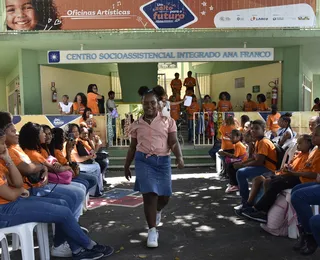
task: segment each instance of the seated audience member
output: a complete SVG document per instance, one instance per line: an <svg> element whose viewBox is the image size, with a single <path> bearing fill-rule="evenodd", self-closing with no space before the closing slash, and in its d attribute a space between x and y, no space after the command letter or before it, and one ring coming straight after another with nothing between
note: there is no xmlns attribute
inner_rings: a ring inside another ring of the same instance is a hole
<svg viewBox="0 0 320 260"><path fill-rule="evenodd" d="M250 93L248 93L246 97L246 101L244 101L243 107L243 111L248 112L256 111L257 109L257 105L254 101L250 100L252 99L252 94Z"/></svg>
<svg viewBox="0 0 320 260"><path fill-rule="evenodd" d="M276 142L284 149L288 148L288 147L293 140L294 138L294 133L291 127L291 118L292 114L291 113L287 113L283 115L281 115L281 116L278 123L280 127L276 133L274 131L273 134L275 136L272 141L275 142Z"/></svg>
<svg viewBox="0 0 320 260"><path fill-rule="evenodd" d="M73 110L75 114L79 114L81 115L83 114L85 109L87 106L87 98L85 94L80 92L75 97L73 104Z"/></svg>
<svg viewBox="0 0 320 260"><path fill-rule="evenodd" d="M275 177L274 175L267 183L264 190L264 194L260 200L256 203L254 207L245 209L242 213L245 216L249 218L257 221L267 223L267 214L269 210L277 199L278 194L282 191L287 189L291 189L297 185L302 183L311 182L315 180L304 177L305 172L310 170L309 164L314 163L314 159L317 151L312 152L309 156L309 151L313 149L313 144L310 135L303 134L299 137L297 142L298 144L297 149L299 152L297 153L289 164L284 166L284 168L277 172ZM257 184L257 188L260 189L260 185Z"/></svg>
<svg viewBox="0 0 320 260"><path fill-rule="evenodd" d="M71 155L72 159L79 164L80 170L81 173L95 177L97 185L92 188L89 192L90 195L97 197L101 196L103 191L103 182L101 176L101 172L99 164L95 162L96 154L94 153L89 153L88 150L90 151L91 147L84 141L80 138L80 127L75 124L69 124L67 134L73 134L76 141L76 147L72 150ZM84 137L84 132L83 135Z"/></svg>
<svg viewBox="0 0 320 260"><path fill-rule="evenodd" d="M271 109L271 114L268 116L266 124L267 130L271 131L271 135L270 139L274 139L272 138L277 135L277 132L280 127L278 123L279 119L280 119L281 115L279 112L278 114L277 105L272 105Z"/></svg>
<svg viewBox="0 0 320 260"><path fill-rule="evenodd" d="M233 116L227 116L224 123L220 126L219 130L221 134L221 149L219 152L220 157L223 163L223 168L221 173L219 174L224 177L227 175L226 172L226 166L224 156L220 156L222 151L227 153L232 154L234 153L234 146L231 140L231 134L232 130L236 129L234 118Z"/></svg>
<svg viewBox="0 0 320 260"><path fill-rule="evenodd" d="M309 121L309 126L310 134L311 136L314 131L316 127L316 126L320 124L320 117L318 116L313 116L315 117L311 117Z"/></svg>
<svg viewBox="0 0 320 260"><path fill-rule="evenodd" d="M314 105L311 110L312 111L320 111L320 100L318 97L314 99Z"/></svg>
<svg viewBox="0 0 320 260"><path fill-rule="evenodd" d="M313 182L304 183L296 186L292 189L291 202L296 212L300 224L299 228L300 234L300 239L294 247L294 250L299 251L303 255L312 255L320 245L320 230L319 226L320 220L320 215L314 215L313 211L310 205L320 205L320 179L319 175L320 171L320 125L318 125L312 135L312 142L316 147L310 154L308 162L302 172L301 176L308 179L309 181L313 180Z"/></svg>
<svg viewBox="0 0 320 260"><path fill-rule="evenodd" d="M86 187L86 193L93 187L97 184L96 179L94 176L87 175L80 172L80 168L78 164L72 161L71 154L72 151L75 147L75 142L74 138L66 139L64 131L60 128L53 128L52 133L53 139L52 139L54 154L52 154L58 161L61 165L66 166L70 166L73 170L74 174L72 182L79 183ZM65 155L64 153L65 150Z"/></svg>
<svg viewBox="0 0 320 260"><path fill-rule="evenodd" d="M221 92L219 96L219 100L217 110L220 112L226 112L233 111L233 109L232 105L230 101L230 94L227 92Z"/></svg>
<svg viewBox="0 0 320 260"><path fill-rule="evenodd" d="M96 133L94 128L90 128L88 129L89 137L90 142L91 140L92 147L96 153L98 153L102 147L102 142L100 137Z"/></svg>
<svg viewBox="0 0 320 260"><path fill-rule="evenodd" d="M59 103L58 107L61 115L69 115L73 114L73 103L71 102L69 102L69 96L67 95L63 95L62 98L62 102L59 102Z"/></svg>
<svg viewBox="0 0 320 260"><path fill-rule="evenodd" d="M239 169L236 174L242 200L240 206L235 207L236 213L241 215L242 210L247 207L252 206L247 204L248 198L249 197L248 180L252 179L257 176L264 175L272 175L276 169L277 155L276 149L273 143L269 139L265 138L264 134L265 130L265 123L261 120L256 120L252 122L251 132L253 140L256 140L255 147L255 156L252 158L244 162L235 163L234 165L235 169Z"/></svg>
<svg viewBox="0 0 320 260"><path fill-rule="evenodd" d="M231 141L233 145L234 149L234 153L230 153L223 151L219 151L219 155L223 156L225 157L226 167L226 171L229 177L229 185L225 192L228 193L234 192L239 190L237 181L236 176L236 171L233 167L233 163L247 160L247 157L246 146L240 141L241 137L241 133L238 129L233 129L231 133Z"/></svg>
<svg viewBox="0 0 320 260"><path fill-rule="evenodd" d="M54 164L50 163L47 159L49 156L47 152L42 148L41 144L44 144L46 136L43 129L40 125L29 122L21 128L19 136L19 147L16 143L11 149L9 146L9 150L12 155L16 154L17 161L19 160L18 168L21 169L22 174L29 175L34 172L28 172L27 168L23 165L28 164L30 159L33 164L40 164L45 166L49 172L58 174L69 169L62 166L58 163ZM72 185L59 185L51 184L45 185L45 183L37 183L31 187L29 187L34 196L46 196L56 198L61 198L70 197L70 210L75 213L75 218L78 220L82 212L82 206L85 196L83 189ZM20 145L27 157L24 158L18 154L21 153ZM12 133L15 131L14 124L11 129Z"/></svg>
<svg viewBox="0 0 320 260"><path fill-rule="evenodd" d="M81 124L87 127L91 128L93 127L97 127L97 125L96 121L93 117L93 115L91 109L87 107L84 111L81 118L80 119L79 124Z"/></svg>
<svg viewBox="0 0 320 260"><path fill-rule="evenodd" d="M6 136L3 130L0 130L0 218L0 228L4 228L32 222L49 223L55 223L55 235L53 240L54 248L58 248L64 245L66 240L70 246L70 254L61 257L71 257L75 260L92 259L99 259L105 256L111 255L114 251L112 247L100 245L90 239L83 231L75 219L67 204L64 200L56 199L51 198L50 202L42 199L45 197L37 198L36 203L32 196L29 197L29 191L23 187L23 180L19 171L10 158L6 145Z"/></svg>
<svg viewBox="0 0 320 260"><path fill-rule="evenodd" d="M216 109L215 105L211 102L211 97L209 95L205 95L204 99L204 103L202 105L202 110L203 112L207 112L212 114Z"/></svg>
<svg viewBox="0 0 320 260"><path fill-rule="evenodd" d="M242 115L240 119L241 119L240 122L241 120L240 125L241 125L239 129L241 133L243 133L247 131L248 131L248 124L246 127L246 131L245 128L246 123L248 123L248 121L250 126L250 119L249 116L245 115Z"/></svg>
<svg viewBox="0 0 320 260"><path fill-rule="evenodd" d="M266 98L264 94L260 94L258 95L257 96L257 102L258 100L257 109L259 111L268 111L269 109L266 103Z"/></svg>
<svg viewBox="0 0 320 260"><path fill-rule="evenodd" d="M245 144L246 148L246 152L248 156L248 160L249 159L253 158L255 146L254 138L253 140L250 129L249 131L246 131L243 135L243 143Z"/></svg>

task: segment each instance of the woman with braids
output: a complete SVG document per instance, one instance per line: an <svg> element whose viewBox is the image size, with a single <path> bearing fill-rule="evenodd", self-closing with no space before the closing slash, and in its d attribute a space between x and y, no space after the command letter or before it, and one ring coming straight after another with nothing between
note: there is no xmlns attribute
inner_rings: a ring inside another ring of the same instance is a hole
<svg viewBox="0 0 320 260"><path fill-rule="evenodd" d="M128 151L125 166L125 176L129 181L131 177L130 165L135 158L136 180L134 190L139 191L143 194L145 216L149 226L147 246L153 248L158 247L158 234L156 227L160 222L162 209L166 206L172 193L171 174L171 161L170 154L172 150L176 157L176 163L179 169L184 168L184 163L179 143L177 140L177 130L175 122L171 117L164 117L159 111L159 96L155 93L154 88L150 90L145 88L139 90L139 95L142 96L143 114L139 119L132 124L130 129L131 141L130 147Z"/></svg>
<svg viewBox="0 0 320 260"><path fill-rule="evenodd" d="M6 0L6 16L7 30L57 30L61 29L62 24L58 16L57 8L54 4L53 0Z"/></svg>

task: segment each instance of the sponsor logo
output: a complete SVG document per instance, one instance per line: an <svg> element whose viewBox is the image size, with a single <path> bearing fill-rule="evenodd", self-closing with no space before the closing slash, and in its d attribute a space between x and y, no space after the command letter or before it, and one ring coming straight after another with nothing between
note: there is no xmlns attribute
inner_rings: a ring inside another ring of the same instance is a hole
<svg viewBox="0 0 320 260"><path fill-rule="evenodd" d="M252 16L250 20L253 21L267 21L268 19L269 18L263 17Z"/></svg>
<svg viewBox="0 0 320 260"><path fill-rule="evenodd" d="M285 20L284 17L273 17L273 20L276 21L281 21Z"/></svg>
<svg viewBox="0 0 320 260"><path fill-rule="evenodd" d="M244 21L244 18L242 17L237 17L237 21Z"/></svg>
<svg viewBox="0 0 320 260"><path fill-rule="evenodd" d="M298 20L310 20L310 17L308 16L300 16L299 15Z"/></svg>
<svg viewBox="0 0 320 260"><path fill-rule="evenodd" d="M229 17L220 17L220 21L231 21L231 18Z"/></svg>
<svg viewBox="0 0 320 260"><path fill-rule="evenodd" d="M60 120L62 119L56 118L55 118L53 122L53 123L55 126L59 126L64 125L64 121Z"/></svg>

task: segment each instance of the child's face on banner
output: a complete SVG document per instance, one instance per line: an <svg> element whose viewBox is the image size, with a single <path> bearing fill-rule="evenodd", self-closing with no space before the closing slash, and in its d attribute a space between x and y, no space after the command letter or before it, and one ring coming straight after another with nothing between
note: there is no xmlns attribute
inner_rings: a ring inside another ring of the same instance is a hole
<svg viewBox="0 0 320 260"><path fill-rule="evenodd" d="M34 30L37 24L37 22L36 13L34 8L31 3L31 0L6 0L6 16L7 26L13 30Z"/></svg>

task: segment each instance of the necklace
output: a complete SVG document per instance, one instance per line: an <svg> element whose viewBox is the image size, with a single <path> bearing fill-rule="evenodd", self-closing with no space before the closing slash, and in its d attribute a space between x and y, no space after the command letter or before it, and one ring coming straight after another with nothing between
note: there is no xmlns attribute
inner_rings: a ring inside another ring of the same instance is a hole
<svg viewBox="0 0 320 260"><path fill-rule="evenodd" d="M144 115L144 120L148 122L150 124L153 122L154 118L150 119L145 116Z"/></svg>

